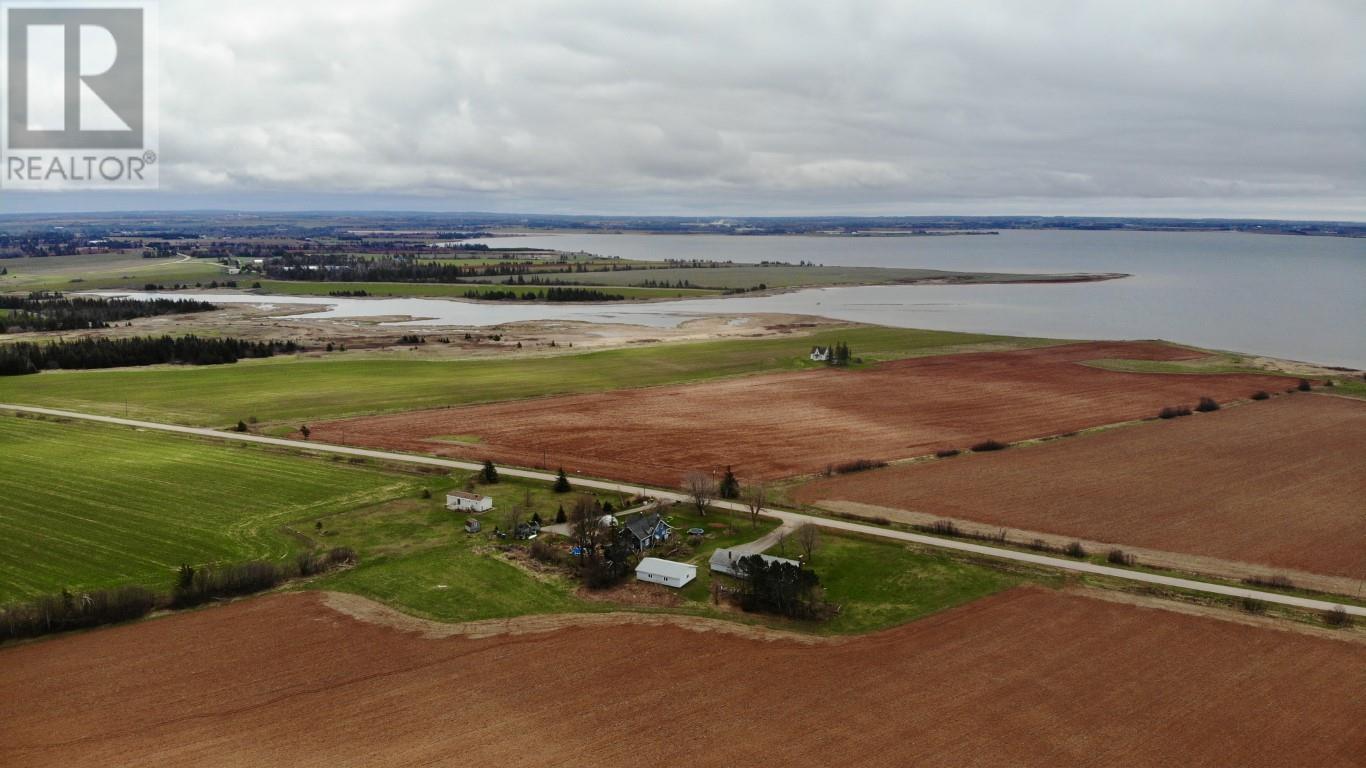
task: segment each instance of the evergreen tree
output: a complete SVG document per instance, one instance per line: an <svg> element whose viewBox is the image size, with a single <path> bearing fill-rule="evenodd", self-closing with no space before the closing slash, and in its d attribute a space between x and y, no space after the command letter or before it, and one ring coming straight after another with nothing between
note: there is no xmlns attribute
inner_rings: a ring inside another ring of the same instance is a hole
<svg viewBox="0 0 1366 768"><path fill-rule="evenodd" d="M554 493L565 493L569 492L573 489L562 466L559 470L558 475L553 487Z"/></svg>
<svg viewBox="0 0 1366 768"><path fill-rule="evenodd" d="M485 460L480 476L482 481L487 484L493 484L499 482L499 476L496 468L491 460Z"/></svg>
<svg viewBox="0 0 1366 768"><path fill-rule="evenodd" d="M566 513L562 504L560 504L555 519L556 524L562 524L567 522L567 517Z"/></svg>
<svg viewBox="0 0 1366 768"><path fill-rule="evenodd" d="M724 476L719 486L718 491L719 496L724 499L735 499L739 497L740 493L740 484L733 472L731 466L728 465Z"/></svg>

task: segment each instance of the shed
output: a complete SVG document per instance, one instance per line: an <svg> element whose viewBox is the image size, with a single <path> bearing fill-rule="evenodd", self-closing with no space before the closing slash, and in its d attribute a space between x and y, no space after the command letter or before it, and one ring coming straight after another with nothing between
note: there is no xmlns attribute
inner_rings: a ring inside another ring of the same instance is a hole
<svg viewBox="0 0 1366 768"><path fill-rule="evenodd" d="M464 530L468 533L476 533L480 532L482 526L479 520L474 518L467 518L464 524Z"/></svg>
<svg viewBox="0 0 1366 768"><path fill-rule="evenodd" d="M655 583L675 588L681 588L696 578L697 567L694 565L650 557L646 557L641 560L636 569L636 578L640 581Z"/></svg>
<svg viewBox="0 0 1366 768"><path fill-rule="evenodd" d="M714 573L720 573L728 576L739 577L738 561L745 557L757 554L768 564L779 563L800 567L800 563L795 560L732 549L719 548L713 552L709 562L709 570Z"/></svg>
<svg viewBox="0 0 1366 768"><path fill-rule="evenodd" d="M462 491L453 491L446 494L446 509L456 511L484 512L493 508L493 498L479 494Z"/></svg>

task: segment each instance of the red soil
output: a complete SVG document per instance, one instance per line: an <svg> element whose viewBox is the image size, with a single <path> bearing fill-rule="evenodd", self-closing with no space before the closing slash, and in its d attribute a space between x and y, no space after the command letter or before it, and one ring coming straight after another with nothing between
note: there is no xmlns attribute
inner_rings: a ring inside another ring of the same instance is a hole
<svg viewBox="0 0 1366 768"><path fill-rule="evenodd" d="M913 456L948 447L964 448L986 439L1014 441L1155 415L1164 405L1193 404L1204 394L1222 401L1247 397L1256 390L1284 388L1286 379L1257 375L1145 374L1106 371L1079 363L1099 359L1171 360L1198 357L1198 352L1152 343L1085 343L1019 351L948 355L891 362L858 371L822 370L788 374L758 375L698 384L617 391L378 416L313 425L313 436L319 440L502 462L530 466L564 467L573 472L675 486L688 471L733 465L743 479L771 478L818 472L830 464L861 458L883 460ZM479 435L481 444L457 445L432 439L444 435Z"/></svg>
<svg viewBox="0 0 1366 768"><path fill-rule="evenodd" d="M279 595L0 651L0 754L0 766L73 766L459 766L642 765L939 766L1361 766L1361 725L1366 717L1366 644L1041 590L1020 588L874 636L817 646L660 626L596 626L529 635L434 639L335 613L316 593Z"/></svg>
<svg viewBox="0 0 1366 768"><path fill-rule="evenodd" d="M1329 575L1361 578L1366 569L1366 402L1327 396L1298 394L1170 421L1139 425L1019 449L902 466L814 481L794 494L800 501L843 500L1032 531Z"/></svg>

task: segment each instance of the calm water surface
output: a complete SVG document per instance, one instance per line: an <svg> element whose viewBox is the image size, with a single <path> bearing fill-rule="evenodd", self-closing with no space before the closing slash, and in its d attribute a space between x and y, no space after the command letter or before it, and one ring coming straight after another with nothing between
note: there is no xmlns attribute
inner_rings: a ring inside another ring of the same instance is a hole
<svg viewBox="0 0 1366 768"><path fill-rule="evenodd" d="M1216 233L1004 231L1001 235L895 238L758 237L639 235L559 235L489 240L495 244L541 246L634 258L727 259L739 262L806 261L829 265L937 268L951 270L1023 272L1126 272L1134 277L1098 283L1053 285L881 286L816 289L772 296L690 300L652 304L570 305L479 304L435 299L361 299L227 295L202 296L212 302L330 305L328 310L309 317L352 318L403 315L427 319L405 324L483 326L515 321L556 319L671 326L700 314L767 312L807 314L894 326L1081 339L1163 338L1197 345L1337 365L1366 367L1366 240Z"/></svg>

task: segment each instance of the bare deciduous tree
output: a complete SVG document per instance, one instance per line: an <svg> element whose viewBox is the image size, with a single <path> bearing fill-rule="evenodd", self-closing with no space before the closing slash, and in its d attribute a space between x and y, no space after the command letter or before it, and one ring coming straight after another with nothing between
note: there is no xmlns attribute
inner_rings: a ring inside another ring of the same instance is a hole
<svg viewBox="0 0 1366 768"><path fill-rule="evenodd" d="M569 516L571 532L574 542L584 550L585 561L596 558L599 546L605 540L606 532L602 519L603 515L595 499L587 495L580 495L576 500Z"/></svg>
<svg viewBox="0 0 1366 768"><path fill-rule="evenodd" d="M767 492L766 485L762 483L756 483L746 487L743 493L744 501L746 505L752 527L757 527L761 513L767 502Z"/></svg>
<svg viewBox="0 0 1366 768"><path fill-rule="evenodd" d="M503 516L503 524L508 534L515 537L517 525L522 522L525 514L525 509L520 505L514 504L508 506Z"/></svg>
<svg viewBox="0 0 1366 768"><path fill-rule="evenodd" d="M816 525L806 524L798 528L794 535L798 545L803 554L803 561L809 563L815 551L819 548L821 541L820 530Z"/></svg>
<svg viewBox="0 0 1366 768"><path fill-rule="evenodd" d="M717 493L717 484L714 478L710 474L703 472L691 472L684 478L683 489L691 499L699 514L705 517L709 508Z"/></svg>

